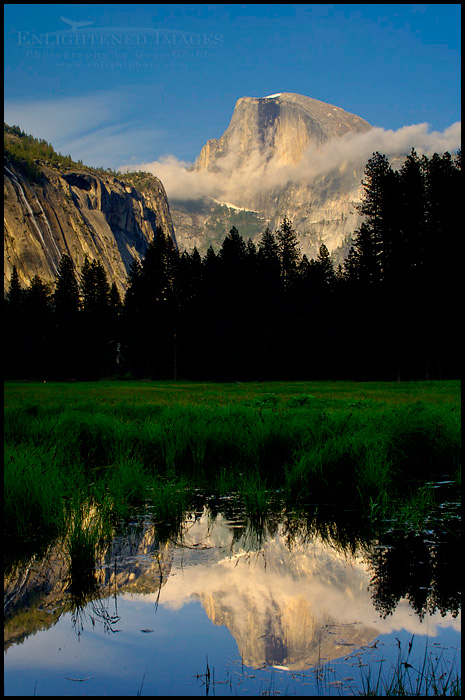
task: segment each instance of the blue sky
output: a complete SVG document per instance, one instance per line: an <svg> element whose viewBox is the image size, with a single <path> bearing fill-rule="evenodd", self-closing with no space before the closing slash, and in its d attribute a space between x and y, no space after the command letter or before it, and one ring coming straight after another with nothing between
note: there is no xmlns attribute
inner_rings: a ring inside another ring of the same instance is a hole
<svg viewBox="0 0 465 700"><path fill-rule="evenodd" d="M125 164L155 161L168 154L184 161L193 161L208 138L219 137L228 125L237 99L243 96L264 96L282 91L300 93L341 107L388 131L426 122L431 130L443 131L460 119L460 5L137 5L9 4L5 6L5 121L51 142L57 149L91 165L115 168Z"/></svg>

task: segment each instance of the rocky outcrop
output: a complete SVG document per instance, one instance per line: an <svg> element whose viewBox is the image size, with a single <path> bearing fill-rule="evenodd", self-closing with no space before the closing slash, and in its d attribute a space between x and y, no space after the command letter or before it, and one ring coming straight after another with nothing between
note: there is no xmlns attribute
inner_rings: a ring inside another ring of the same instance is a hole
<svg viewBox="0 0 465 700"><path fill-rule="evenodd" d="M197 168L221 171L232 166L242 169L259 155L267 161L274 159L283 164L298 163L309 146L321 147L326 142L340 137L350 131L364 132L370 130L371 126L364 120L339 108L305 96L291 93L282 93L275 96L260 98L245 97L238 100L229 126L221 138L209 140L202 150L196 164Z"/></svg>
<svg viewBox="0 0 465 700"><path fill-rule="evenodd" d="M372 128L365 120L342 109L308 97L291 93L281 93L265 98L244 97L237 101L229 127L219 139L210 139L202 149L195 165L197 172L210 171L222 185L223 197L217 197L229 210L230 216L223 234L223 239L238 211L247 212L251 225L246 220L240 231L243 236L258 240L257 223L262 234L267 225L275 231L285 216L291 220L299 236L302 252L314 258L322 242L340 258L347 252L347 245L351 235L360 224L360 218L355 208L361 197L364 164L346 162L334 168L313 167L313 161L319 159L324 147L349 134L363 134ZM189 248L196 244L202 252L211 242L218 243L210 233L218 202L210 201L179 203L172 200L173 221L179 246Z"/></svg>
<svg viewBox="0 0 465 700"><path fill-rule="evenodd" d="M43 162L39 162L41 177L34 181L26 177L20 168L5 159L4 169L4 290L8 289L14 264L25 287L37 273L46 283L54 281L61 256L66 253L72 258L78 269L82 266L85 256L102 261L110 283L116 282L120 292L124 291L128 270L133 259L144 257L148 243L153 239L157 226L175 238L166 194L162 184L157 178L147 174L137 176L137 183L85 168L58 168Z"/></svg>

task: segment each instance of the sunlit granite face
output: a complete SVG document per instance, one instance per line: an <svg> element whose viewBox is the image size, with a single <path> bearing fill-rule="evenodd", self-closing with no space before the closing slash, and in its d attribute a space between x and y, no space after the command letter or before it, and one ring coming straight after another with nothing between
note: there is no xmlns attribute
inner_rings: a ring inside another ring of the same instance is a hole
<svg viewBox="0 0 465 700"><path fill-rule="evenodd" d="M62 172L46 164L41 164L42 179L40 185L31 181L11 163L4 168L4 290L8 289L13 267L16 266L23 286L28 285L36 273L46 282L54 282L62 254L69 254L80 269L85 258L101 260L110 281L115 281L121 294L125 291L128 271L133 260L143 258L149 241L153 239L158 226L175 239L167 198L162 183L152 176L141 177L139 185L143 191L136 190L132 185L109 174L81 171Z"/></svg>
<svg viewBox="0 0 465 700"><path fill-rule="evenodd" d="M215 198L181 203L174 196L171 208L178 244L189 249L195 245L202 253L212 244L217 247L221 242L211 237L215 222L222 219L226 233L231 227L235 210L243 211L240 231L244 238L251 237L256 243L267 226L276 231L285 216L290 219L297 233L301 250L309 259L317 256L321 242L332 252L340 248L339 254L348 253L342 249L361 221L355 205L361 201L365 160L355 157L359 150L347 146L352 137L362 137L373 128L363 119L336 106L295 93L282 92L262 98L242 97L236 103L229 126L221 137L208 140L200 152L194 168L200 181L210 182L210 190L215 189ZM230 209L228 219L228 210L218 210L218 202Z"/></svg>

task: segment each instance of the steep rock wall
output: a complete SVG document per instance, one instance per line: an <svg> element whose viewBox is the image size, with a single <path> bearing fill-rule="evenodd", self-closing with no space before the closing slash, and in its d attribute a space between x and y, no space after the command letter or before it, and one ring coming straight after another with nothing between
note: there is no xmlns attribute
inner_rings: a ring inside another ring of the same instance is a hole
<svg viewBox="0 0 465 700"><path fill-rule="evenodd" d="M128 270L133 259L142 257L157 228L161 228L175 239L167 197L162 184L156 177L146 175L140 181L143 192L122 179L84 169L61 171L44 163L39 164L42 176L39 182L32 182L12 162L4 161L4 288L8 289L14 264L25 287L37 273L45 282L52 282L55 278L60 258L66 252L80 269L86 255L91 259L98 259L103 263L110 283L115 281L120 291L124 291Z"/></svg>
<svg viewBox="0 0 465 700"><path fill-rule="evenodd" d="M365 120L338 107L294 93L281 93L267 98L244 97L238 100L228 127L220 138L209 140L202 149L195 165L197 172L208 171L216 174L219 182L223 182L225 196L221 201L230 207L231 223L237 208L250 212L251 226L239 230L245 236L257 241L261 235L256 233L256 221L261 223L261 234L268 226L275 231L285 216L291 220L299 236L302 253L315 258L322 242L340 259L347 253L350 237L360 224L361 219L355 207L361 200L364 164L345 162L343 166L309 178L305 176L312 168L312 154L318 154L324 146L348 134L364 134L372 128ZM199 210L199 202L172 202L173 220L179 245L188 249L196 245L202 253L212 243L218 243L210 233L218 202L204 200ZM303 158L307 159L305 172L299 168ZM225 223L224 237L228 232L229 221Z"/></svg>

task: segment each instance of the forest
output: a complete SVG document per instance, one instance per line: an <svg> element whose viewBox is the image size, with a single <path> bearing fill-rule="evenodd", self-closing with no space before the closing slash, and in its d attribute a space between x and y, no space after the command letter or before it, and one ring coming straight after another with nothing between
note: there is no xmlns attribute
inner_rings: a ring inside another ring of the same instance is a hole
<svg viewBox="0 0 465 700"><path fill-rule="evenodd" d="M4 303L5 379L66 380L90 380L109 377L222 381L321 379L377 380L452 379L460 376L458 303L461 256L458 212L461 153L420 156L413 150L396 170L385 155L375 152L365 168L364 195L358 211L364 217L345 262L335 269L327 248L322 243L316 260L302 256L292 222L284 217L278 231L265 230L256 244L233 227L216 253L211 246L202 259L197 250L178 252L171 238L159 228L142 262L135 260L129 271L125 299L121 299L115 283L109 283L101 260L86 260L79 271L67 254L61 258L55 285L47 285L36 275L26 290L22 288L15 268Z"/></svg>

